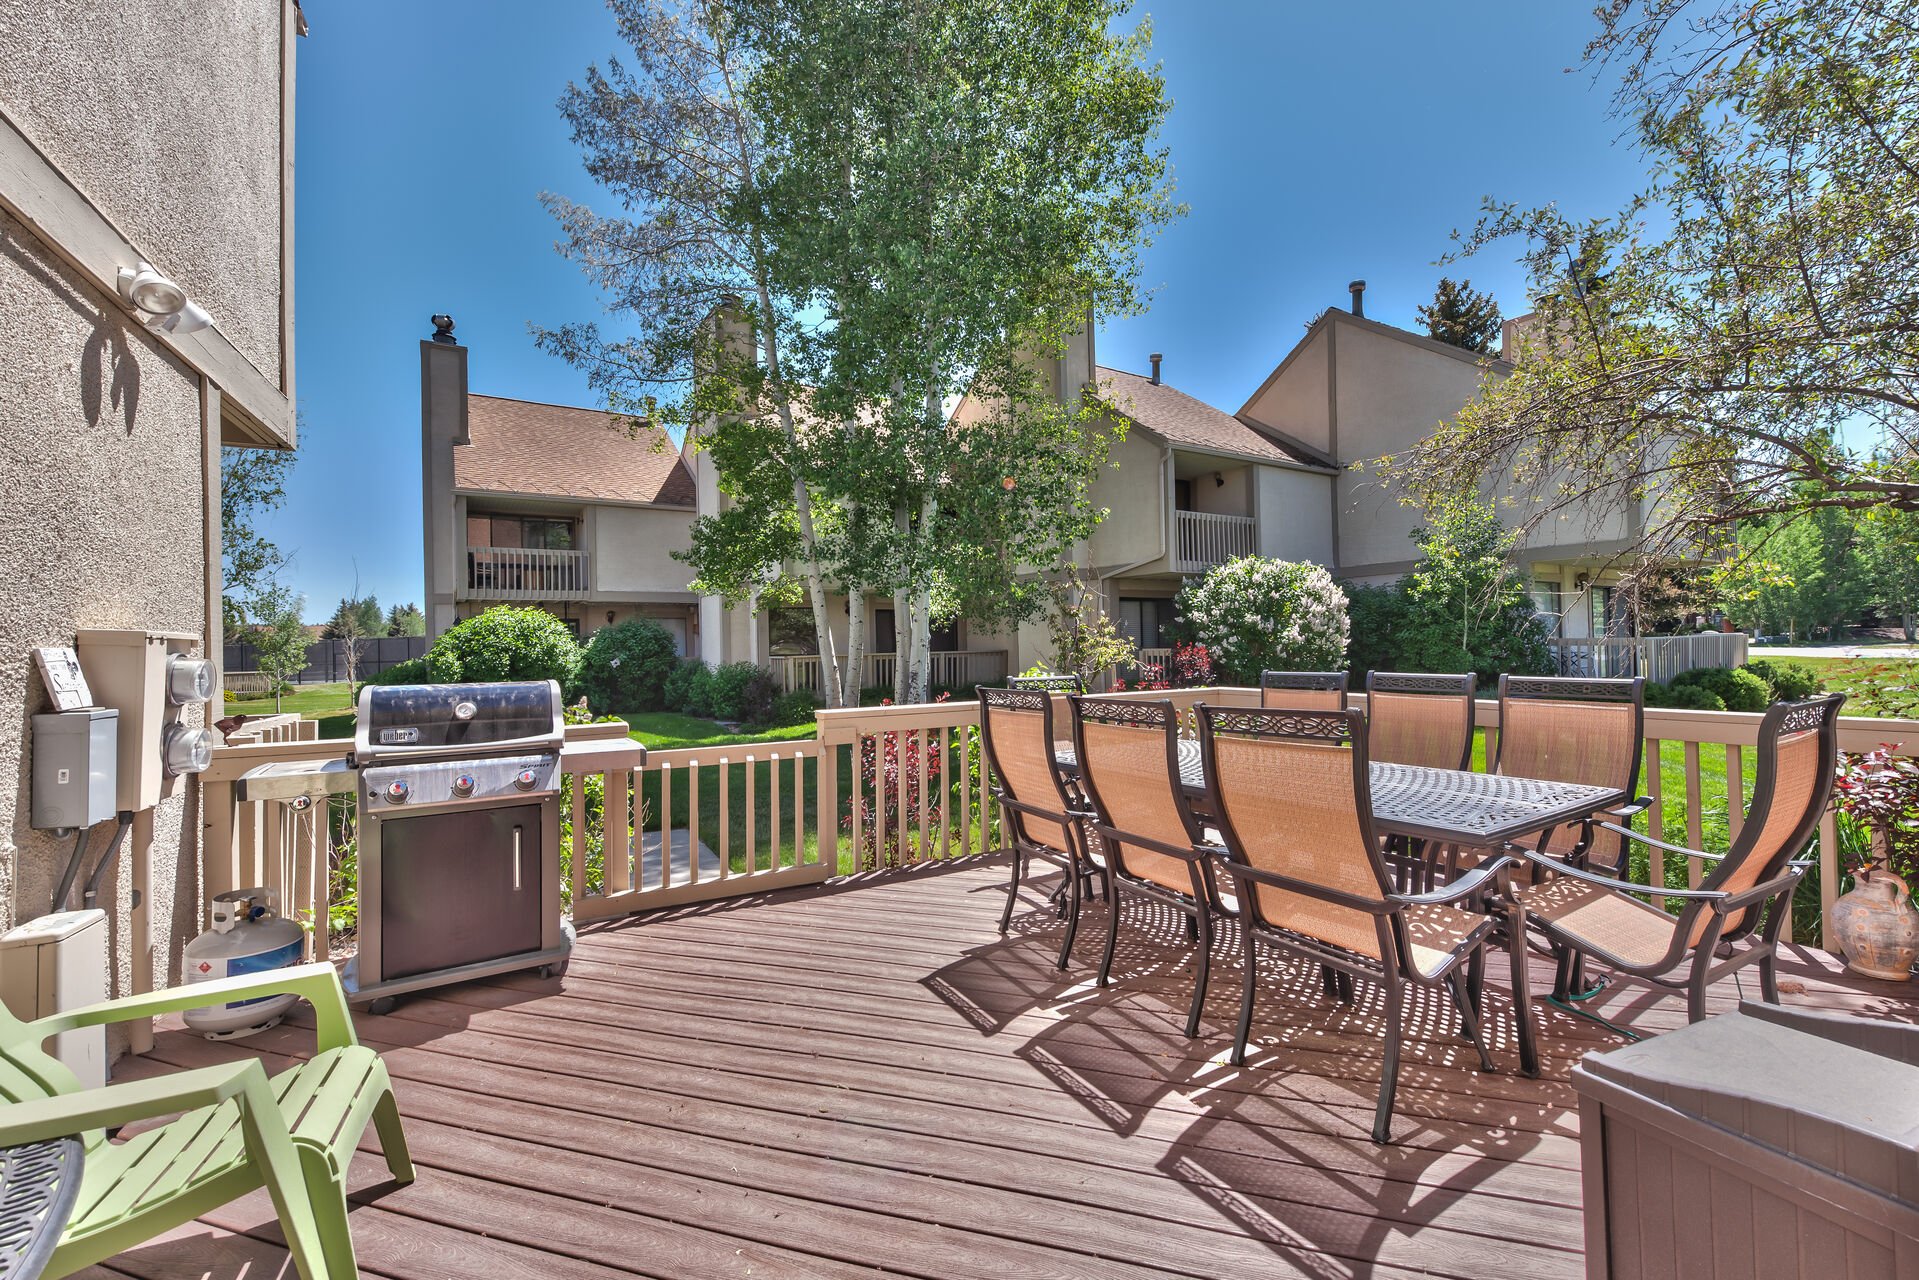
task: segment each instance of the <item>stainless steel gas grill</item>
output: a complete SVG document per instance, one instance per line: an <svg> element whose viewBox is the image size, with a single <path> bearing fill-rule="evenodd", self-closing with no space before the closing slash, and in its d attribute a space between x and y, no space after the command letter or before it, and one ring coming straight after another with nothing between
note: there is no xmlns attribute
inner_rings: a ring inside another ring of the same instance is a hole
<svg viewBox="0 0 1919 1280"><path fill-rule="evenodd" d="M560 688L550 682L367 687L361 691L353 752L349 760L264 766L245 775L240 798L307 803L325 793L354 791L358 801L359 940L345 979L349 994L381 1011L402 993L492 974L537 967L547 974L563 971L574 937L560 909L559 816L564 728Z"/></svg>

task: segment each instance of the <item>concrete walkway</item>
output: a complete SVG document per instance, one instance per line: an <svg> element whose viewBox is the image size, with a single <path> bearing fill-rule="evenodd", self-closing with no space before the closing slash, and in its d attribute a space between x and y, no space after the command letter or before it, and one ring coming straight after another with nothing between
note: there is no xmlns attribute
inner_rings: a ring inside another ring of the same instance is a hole
<svg viewBox="0 0 1919 1280"><path fill-rule="evenodd" d="M1765 657L1798 658L1815 657L1824 658L1902 660L1919 658L1919 646L1900 644L1835 644L1804 646L1777 646L1752 644L1749 649L1749 658L1755 659Z"/></svg>

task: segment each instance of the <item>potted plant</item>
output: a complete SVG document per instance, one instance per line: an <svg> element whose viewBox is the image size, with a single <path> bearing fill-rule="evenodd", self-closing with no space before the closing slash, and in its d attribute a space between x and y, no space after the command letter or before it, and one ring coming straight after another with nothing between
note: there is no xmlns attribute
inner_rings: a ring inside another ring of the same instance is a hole
<svg viewBox="0 0 1919 1280"><path fill-rule="evenodd" d="M1914 962L1919 959L1919 910L1912 905L1909 883L1894 870L1895 851L1919 829L1919 763L1896 754L1899 744L1885 744L1860 756L1839 755L1834 787L1835 802L1842 815L1854 822L1865 839L1841 844L1855 886L1834 904L1833 934L1851 969L1863 975L1897 981L1909 980Z"/></svg>

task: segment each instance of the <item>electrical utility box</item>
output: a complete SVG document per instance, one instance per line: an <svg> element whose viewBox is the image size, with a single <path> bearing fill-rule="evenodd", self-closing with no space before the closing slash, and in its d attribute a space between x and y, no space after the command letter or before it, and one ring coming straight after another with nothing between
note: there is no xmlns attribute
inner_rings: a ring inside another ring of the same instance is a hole
<svg viewBox="0 0 1919 1280"><path fill-rule="evenodd" d="M105 913L97 908L48 914L0 935L0 997L17 1018L30 1020L105 1001L108 993L108 932ZM83 1088L101 1087L107 1080L105 1027L91 1027L55 1036L47 1049L76 1075Z"/></svg>
<svg viewBox="0 0 1919 1280"><path fill-rule="evenodd" d="M154 807L162 797L176 794L188 769L173 769L167 763L168 743L174 734L189 733L211 740L205 729L189 730L180 720L185 706L214 697L211 663L190 656L200 642L198 635L134 630L81 630L75 638L79 662L96 701L120 712L117 811L141 811Z"/></svg>
<svg viewBox="0 0 1919 1280"><path fill-rule="evenodd" d="M32 721L31 827L42 830L84 829L113 818L117 811L118 711L112 708L96 707L63 712L34 714Z"/></svg>

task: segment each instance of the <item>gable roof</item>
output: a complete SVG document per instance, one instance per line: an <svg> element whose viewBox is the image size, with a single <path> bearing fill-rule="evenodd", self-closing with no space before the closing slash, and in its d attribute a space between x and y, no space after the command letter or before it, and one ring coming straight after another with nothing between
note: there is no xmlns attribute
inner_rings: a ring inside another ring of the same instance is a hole
<svg viewBox="0 0 1919 1280"><path fill-rule="evenodd" d="M1478 353L1433 338L1336 308L1329 308L1311 323L1303 335L1250 395L1238 412L1246 416L1254 404L1322 330L1334 324L1346 324L1388 337L1422 351L1479 366L1487 367L1496 372L1510 372L1513 364L1502 357Z"/></svg>
<svg viewBox="0 0 1919 1280"><path fill-rule="evenodd" d="M1322 461L1267 437L1231 415L1170 386L1136 374L1099 365L1095 372L1102 392L1126 417L1173 445L1274 465L1329 471Z"/></svg>
<svg viewBox="0 0 1919 1280"><path fill-rule="evenodd" d="M695 481L667 432L647 422L629 432L628 421L606 411L468 394L468 429L471 443L453 448L455 490L684 507L695 506Z"/></svg>

